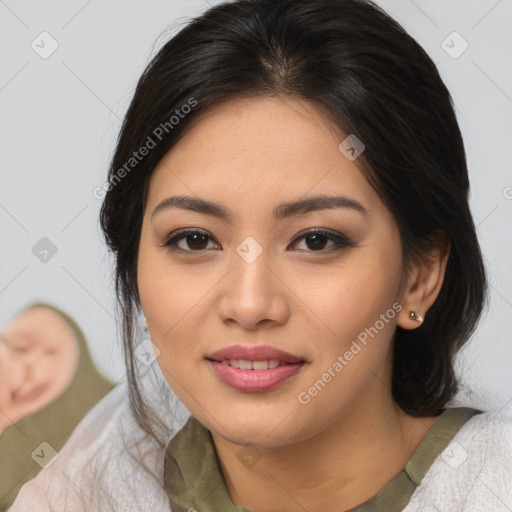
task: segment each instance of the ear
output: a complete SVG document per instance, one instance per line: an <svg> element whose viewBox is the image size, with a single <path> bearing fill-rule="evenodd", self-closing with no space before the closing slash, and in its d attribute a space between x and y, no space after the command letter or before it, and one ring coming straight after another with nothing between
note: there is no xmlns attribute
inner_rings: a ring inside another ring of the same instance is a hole
<svg viewBox="0 0 512 512"><path fill-rule="evenodd" d="M400 302L403 307L398 316L397 325L408 330L417 328L421 325L429 309L435 301L442 287L447 263L450 251L450 241L447 233L437 230L432 238L431 249L412 264L403 287ZM411 311L423 320L410 318Z"/></svg>

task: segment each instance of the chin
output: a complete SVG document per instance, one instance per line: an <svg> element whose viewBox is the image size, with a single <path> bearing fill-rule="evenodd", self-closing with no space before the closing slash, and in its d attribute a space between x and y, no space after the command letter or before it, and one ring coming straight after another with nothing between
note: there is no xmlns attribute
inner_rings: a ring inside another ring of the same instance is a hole
<svg viewBox="0 0 512 512"><path fill-rule="evenodd" d="M220 408L218 415L215 410L210 409L205 418L201 415L195 416L199 421L218 436L229 442L239 445L252 445L266 447L284 446L290 444L291 439L297 437L297 430L301 428L294 414L288 410L283 414L276 411L268 410L268 413L262 413L261 409L257 406L252 409L246 406L245 411L239 411L234 407L232 413L226 414L225 408ZM309 437L302 432L299 436Z"/></svg>

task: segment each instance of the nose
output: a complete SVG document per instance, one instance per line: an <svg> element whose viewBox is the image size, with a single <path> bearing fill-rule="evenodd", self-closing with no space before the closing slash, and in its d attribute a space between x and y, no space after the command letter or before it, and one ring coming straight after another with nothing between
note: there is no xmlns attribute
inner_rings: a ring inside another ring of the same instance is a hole
<svg viewBox="0 0 512 512"><path fill-rule="evenodd" d="M0 384L10 392L22 386L25 380L25 371L24 366L19 357L14 356L12 349L5 344L1 339L0 341Z"/></svg>
<svg viewBox="0 0 512 512"><path fill-rule="evenodd" d="M18 386L14 388L15 396L22 399L32 391L44 381L45 362L36 351L30 350L20 358L17 363L18 369Z"/></svg>
<svg viewBox="0 0 512 512"><path fill-rule="evenodd" d="M289 304L289 298L290 292L276 271L270 268L266 252L264 251L253 261L247 260L237 254L233 256L233 265L221 285L221 295L218 305L218 313L223 322L237 323L245 329L253 330L261 327L266 324L270 326L287 322L290 313Z"/></svg>

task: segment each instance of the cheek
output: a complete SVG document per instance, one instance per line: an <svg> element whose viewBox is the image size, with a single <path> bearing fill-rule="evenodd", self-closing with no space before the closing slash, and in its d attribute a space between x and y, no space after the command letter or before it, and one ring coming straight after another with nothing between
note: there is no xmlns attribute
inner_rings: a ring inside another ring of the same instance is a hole
<svg viewBox="0 0 512 512"><path fill-rule="evenodd" d="M315 301L315 309L325 312L325 323L337 332L341 330L346 333L347 329L362 329L372 324L384 313L389 309L397 298L398 282L400 274L399 262L394 264L392 258L387 259L377 254L359 254L352 261L348 261L334 274L330 274L317 281L318 285L308 296Z"/></svg>
<svg viewBox="0 0 512 512"><path fill-rule="evenodd" d="M318 286L316 294L317 301L313 309L320 312L320 316L329 330L322 329L328 335L319 337L317 343L324 339L322 346L318 345L316 372L319 376L338 362L337 367L332 370L337 376L334 384L329 386L330 391L324 394L324 400L339 392L340 386L358 393L372 382L375 374L380 374L387 361L387 355L396 325L396 313L392 306L397 300L398 281L400 274L400 261L395 254L385 254L381 251L360 251L356 258L348 260L335 273L321 280L322 286ZM337 360L340 355L342 360Z"/></svg>
<svg viewBox="0 0 512 512"><path fill-rule="evenodd" d="M205 296L216 281L208 282L212 273L203 271L200 276L189 267L185 270L178 265L173 265L156 254L142 250L139 259L139 294L151 341L160 350L156 360L166 381L186 407L194 412L198 402L190 397L200 397L208 387L204 374L197 371L197 365L203 359L202 346L197 341L205 338L203 315L207 313L201 309L201 300L208 300Z"/></svg>
<svg viewBox="0 0 512 512"><path fill-rule="evenodd" d="M160 360L177 354L198 328L193 319L201 300L215 282L212 278L212 273L191 265L184 268L180 265L172 264L168 255L158 248L141 245L138 264L138 286L141 304L151 339L161 352Z"/></svg>
<svg viewBox="0 0 512 512"><path fill-rule="evenodd" d="M51 373L52 369L59 368L59 379L56 379L56 385L59 389L63 386L66 386L70 384L72 379L76 372L79 356L79 349L75 341L70 339L71 340L66 340L66 346L56 349L51 353L47 353L46 356L47 363Z"/></svg>
<svg viewBox="0 0 512 512"><path fill-rule="evenodd" d="M15 389L21 385L23 381L23 374L21 366L18 361L10 357L8 348L2 349L0 347L0 409L9 406L11 402L11 393L12 389Z"/></svg>

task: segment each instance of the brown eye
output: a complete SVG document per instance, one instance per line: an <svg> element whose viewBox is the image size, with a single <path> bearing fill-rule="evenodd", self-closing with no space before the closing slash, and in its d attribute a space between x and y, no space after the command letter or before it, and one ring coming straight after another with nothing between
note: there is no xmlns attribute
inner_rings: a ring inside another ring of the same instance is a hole
<svg viewBox="0 0 512 512"><path fill-rule="evenodd" d="M208 247L208 241L213 239L209 235L203 232L195 230L189 230L187 231L182 231L169 237L165 243L164 246L174 250L186 252L198 252L206 250Z"/></svg>
<svg viewBox="0 0 512 512"><path fill-rule="evenodd" d="M292 242L291 246L296 246L300 240L304 239L306 243L306 248L298 249L308 252L328 252L356 245L342 234L334 232L317 229L303 233ZM169 236L163 246L175 251L192 253L196 252L199 253L207 250L209 241L213 241L212 237L204 232L196 230L184 230Z"/></svg>
<svg viewBox="0 0 512 512"><path fill-rule="evenodd" d="M356 245L346 237L338 233L322 230L311 230L302 234L294 240L291 245L296 245L299 241L304 240L305 242L306 249L298 249L301 250L305 250L308 252L328 252ZM332 244L326 248L326 246L330 241Z"/></svg>

